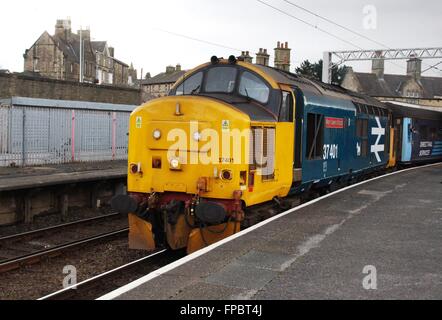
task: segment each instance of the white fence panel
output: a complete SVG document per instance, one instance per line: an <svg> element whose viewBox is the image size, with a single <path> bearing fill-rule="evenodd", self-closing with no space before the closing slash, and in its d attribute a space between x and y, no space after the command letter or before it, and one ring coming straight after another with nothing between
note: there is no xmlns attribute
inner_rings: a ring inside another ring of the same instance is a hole
<svg viewBox="0 0 442 320"><path fill-rule="evenodd" d="M111 111L98 109L32 106L12 106L0 104L0 166L24 166L78 162L121 160L127 159L128 128L130 112L127 107L121 111Z"/></svg>

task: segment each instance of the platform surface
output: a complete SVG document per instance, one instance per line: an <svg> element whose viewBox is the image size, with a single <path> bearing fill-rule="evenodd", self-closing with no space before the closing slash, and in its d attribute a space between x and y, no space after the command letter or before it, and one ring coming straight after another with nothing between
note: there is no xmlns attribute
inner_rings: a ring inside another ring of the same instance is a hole
<svg viewBox="0 0 442 320"><path fill-rule="evenodd" d="M29 189L48 186L80 182L105 180L123 178L127 176L127 161L104 161L106 162L82 163L77 163L54 165L31 167L0 167L0 192L5 191Z"/></svg>
<svg viewBox="0 0 442 320"><path fill-rule="evenodd" d="M294 299L442 299L442 164L430 167L424 167L371 181L321 200L284 216L218 247L144 283L126 292L125 287L104 297L108 299L218 299L275 299L279 300ZM364 278L370 275L372 287L376 278L376 290L366 290L363 285ZM370 268L368 274L362 273L367 266L375 266L376 276Z"/></svg>

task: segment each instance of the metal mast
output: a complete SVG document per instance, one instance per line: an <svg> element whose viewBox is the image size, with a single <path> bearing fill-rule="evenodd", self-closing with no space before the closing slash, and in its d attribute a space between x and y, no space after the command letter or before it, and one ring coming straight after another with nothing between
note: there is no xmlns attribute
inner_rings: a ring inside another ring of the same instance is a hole
<svg viewBox="0 0 442 320"><path fill-rule="evenodd" d="M82 26L80 29L80 49L80 59L79 78L79 82L82 83L83 83L84 78L83 73L84 73L83 66L83 62L84 58L83 55L84 55L83 51L83 47L82 30Z"/></svg>
<svg viewBox="0 0 442 320"><path fill-rule="evenodd" d="M338 66L348 61L386 60L404 60L413 58L426 59L435 59L442 58L442 47L436 48L419 48L397 49L360 50L348 51L340 51L324 52L323 63L322 81L326 83L331 83L332 71L333 67ZM333 58L337 59L337 63L333 63ZM425 71L431 70L431 67Z"/></svg>

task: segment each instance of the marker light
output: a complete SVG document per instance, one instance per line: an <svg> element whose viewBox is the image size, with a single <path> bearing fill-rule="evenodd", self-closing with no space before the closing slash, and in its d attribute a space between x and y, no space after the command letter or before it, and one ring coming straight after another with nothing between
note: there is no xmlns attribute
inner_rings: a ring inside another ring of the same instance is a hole
<svg viewBox="0 0 442 320"><path fill-rule="evenodd" d="M157 129L153 131L153 137L155 140L159 140L161 137L161 131L158 129Z"/></svg>
<svg viewBox="0 0 442 320"><path fill-rule="evenodd" d="M180 168L180 164L179 160L175 158L174 160L173 158L170 162L170 166L172 170L179 170Z"/></svg>

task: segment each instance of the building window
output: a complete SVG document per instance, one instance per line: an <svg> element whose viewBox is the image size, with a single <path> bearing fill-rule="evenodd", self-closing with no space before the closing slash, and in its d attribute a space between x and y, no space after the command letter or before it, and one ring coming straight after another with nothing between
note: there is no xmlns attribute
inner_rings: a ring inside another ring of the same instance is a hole
<svg viewBox="0 0 442 320"><path fill-rule="evenodd" d="M33 60L33 72L39 72L39 70L38 67L39 69L38 63L39 59L38 57L34 57Z"/></svg>
<svg viewBox="0 0 442 320"><path fill-rule="evenodd" d="M308 160L322 159L323 155L324 143L324 116L320 114L308 113L307 118L307 152L306 156Z"/></svg>

